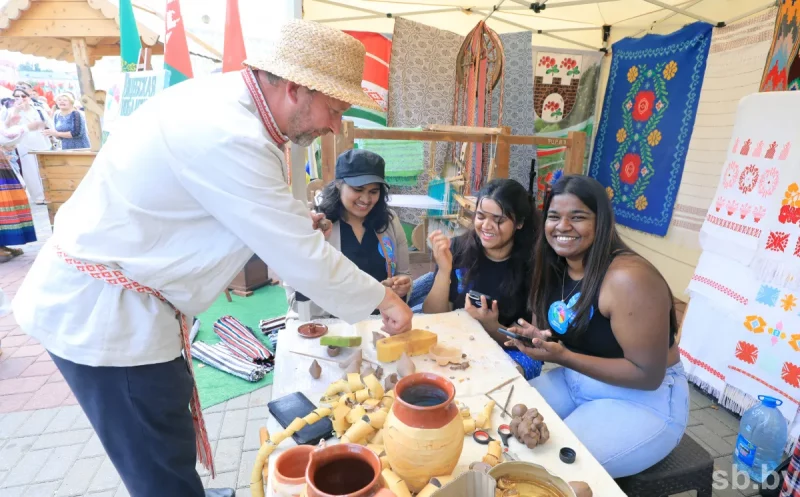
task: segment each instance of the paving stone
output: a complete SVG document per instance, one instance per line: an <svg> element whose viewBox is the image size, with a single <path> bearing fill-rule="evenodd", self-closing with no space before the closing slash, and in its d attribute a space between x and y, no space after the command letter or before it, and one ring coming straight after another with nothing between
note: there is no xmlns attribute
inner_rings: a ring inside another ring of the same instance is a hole
<svg viewBox="0 0 800 497"><path fill-rule="evenodd" d="M712 457L716 457L733 454L733 447L725 442L722 438L712 432L705 426L702 425L698 426L692 427L687 430L700 439L705 445L713 449Z"/></svg>
<svg viewBox="0 0 800 497"><path fill-rule="evenodd" d="M40 357L42 353L45 353L45 349L39 343L34 345L27 345L19 347L15 353L14 353L13 357L28 357L32 356L36 357Z"/></svg>
<svg viewBox="0 0 800 497"><path fill-rule="evenodd" d="M687 427L696 426L702 424L700 420L695 416L695 413L699 411L697 410L693 411L690 411L688 420Z"/></svg>
<svg viewBox="0 0 800 497"><path fill-rule="evenodd" d="M126 488L124 484L120 484L114 496L115 497L130 497L130 495Z"/></svg>
<svg viewBox="0 0 800 497"><path fill-rule="evenodd" d="M20 375L21 377L36 376L46 376L50 377L57 369L56 365L52 362L34 362Z"/></svg>
<svg viewBox="0 0 800 497"><path fill-rule="evenodd" d="M253 469L258 451L256 449L255 451L242 452L238 476L238 480L236 486L230 488L238 488L249 487Z"/></svg>
<svg viewBox="0 0 800 497"><path fill-rule="evenodd" d="M52 449L45 449L47 450L31 451L27 452L13 468L0 486L7 486L26 485L34 482L36 476L42 468L46 460L52 452Z"/></svg>
<svg viewBox="0 0 800 497"><path fill-rule="evenodd" d="M102 463L104 458L99 457L88 459L79 459L72 467L62 482L55 495L57 497L65 497L79 495L85 493L89 485Z"/></svg>
<svg viewBox="0 0 800 497"><path fill-rule="evenodd" d="M251 410L253 407L266 406L272 399L272 384L254 391L250 393L250 404Z"/></svg>
<svg viewBox="0 0 800 497"><path fill-rule="evenodd" d="M56 415L59 409L43 409L32 412L34 413L15 431L15 436L26 436L39 435L45 432L46 427L49 425Z"/></svg>
<svg viewBox="0 0 800 497"><path fill-rule="evenodd" d="M49 482L41 483L33 485L27 487L22 495L24 497L52 497L61 484L61 481L51 481Z"/></svg>
<svg viewBox="0 0 800 497"><path fill-rule="evenodd" d="M220 403L213 406L203 410L204 415L209 413L213 413L222 412L225 410L225 402Z"/></svg>
<svg viewBox="0 0 800 497"><path fill-rule="evenodd" d="M695 440L701 447L707 451L712 458L715 458L721 456L718 452L702 441L700 437L692 432L691 428L686 430L686 434ZM731 451L732 454L732 448Z"/></svg>
<svg viewBox="0 0 800 497"><path fill-rule="evenodd" d="M266 419L270 417L269 408L265 405L263 406L259 406L253 407L251 406L248 410L248 419Z"/></svg>
<svg viewBox="0 0 800 497"><path fill-rule="evenodd" d="M8 438L15 435L16 430L34 413L30 412L14 412L12 413L8 413L3 415L2 423L0 423L0 439Z"/></svg>
<svg viewBox="0 0 800 497"><path fill-rule="evenodd" d="M2 497L23 497L23 494L28 487L26 486L16 486L9 488L2 488Z"/></svg>
<svg viewBox="0 0 800 497"><path fill-rule="evenodd" d="M210 479L207 485L207 488L236 488L237 482L237 471L229 471L231 472L219 473L217 474L215 479Z"/></svg>
<svg viewBox="0 0 800 497"><path fill-rule="evenodd" d="M67 474L69 470L77 459L81 449L81 445L72 445L68 446L60 447L54 449L34 480L36 482L43 482L63 479Z"/></svg>
<svg viewBox="0 0 800 497"><path fill-rule="evenodd" d="M115 493L115 489L111 490L101 492L85 494L85 496L83 497L114 497Z"/></svg>
<svg viewBox="0 0 800 497"><path fill-rule="evenodd" d="M714 409L709 408L693 411L692 413L702 424L712 432L720 437L726 437L737 433L727 425L719 420L714 414Z"/></svg>
<svg viewBox="0 0 800 497"><path fill-rule="evenodd" d="M12 357L0 362L0 380L12 379L18 377L35 362L36 358L34 357ZM5 349L5 340L3 340L3 346ZM4 355L6 353L4 349Z"/></svg>
<svg viewBox="0 0 800 497"><path fill-rule="evenodd" d="M207 432L209 440L216 440L218 439L224 416L225 412L216 412L209 414L204 414L204 418Z"/></svg>
<svg viewBox="0 0 800 497"><path fill-rule="evenodd" d="M96 433L93 433L87 444L83 448L82 452L80 454L79 458L86 458L107 455L104 448Z"/></svg>
<svg viewBox="0 0 800 497"><path fill-rule="evenodd" d="M714 403L712 399L700 390L694 385L690 385L690 398L693 408L698 408L702 409L710 406Z"/></svg>
<svg viewBox="0 0 800 497"><path fill-rule="evenodd" d="M24 393L0 396L0 412L4 413L22 411L24 407L34 394L32 391L28 393Z"/></svg>
<svg viewBox="0 0 800 497"><path fill-rule="evenodd" d="M214 456L215 465L218 472L233 471L238 471L239 467L239 458L242 449L243 437L237 438L219 439Z"/></svg>
<svg viewBox="0 0 800 497"><path fill-rule="evenodd" d="M71 430L81 429L92 428L91 424L88 418L85 414L81 408L80 412L74 422L70 428ZM70 406L61 409L71 408L75 409L75 406Z"/></svg>
<svg viewBox="0 0 800 497"><path fill-rule="evenodd" d="M245 394L232 399L226 402L225 411L239 410L237 409L244 409L248 407L250 398L249 394Z"/></svg>
<svg viewBox="0 0 800 497"><path fill-rule="evenodd" d="M220 439L239 437L244 436L247 422L247 410L242 409L231 411L229 410L225 412L219 436Z"/></svg>
<svg viewBox="0 0 800 497"><path fill-rule="evenodd" d="M47 434L40 436L34 445L33 450L79 444L83 444L88 441L94 431L90 429L86 429L84 430L79 430L63 432L56 435Z"/></svg>
<svg viewBox="0 0 800 497"><path fill-rule="evenodd" d="M252 494L249 488L245 488L247 489L238 489L236 492L235 497L252 497Z"/></svg>
<svg viewBox="0 0 800 497"><path fill-rule="evenodd" d="M738 432L741 419L741 417L735 414L721 406L720 405L719 409L711 409L710 412L716 419L720 421L731 429L734 433Z"/></svg>
<svg viewBox="0 0 800 497"><path fill-rule="evenodd" d="M37 438L35 435L30 437L18 438L10 439L4 446L0 454L0 470L9 470L13 468L31 448L35 442Z"/></svg>
<svg viewBox="0 0 800 497"><path fill-rule="evenodd" d="M266 420L252 420L247 422L247 424L244 436L243 450L256 450L260 448L259 432L261 428L266 426Z"/></svg>
<svg viewBox="0 0 800 497"><path fill-rule="evenodd" d="M38 391L43 386L48 379L44 375L39 377L15 378L4 380L0 380L0 395L7 395L34 392Z"/></svg>
<svg viewBox="0 0 800 497"><path fill-rule="evenodd" d="M65 382L49 383L38 389L34 395L25 405L25 409L39 409L59 406L71 395L71 391Z"/></svg>
<svg viewBox="0 0 800 497"><path fill-rule="evenodd" d="M52 433L70 430L74 426L75 421L82 412L81 408L78 406L70 406L64 407L57 408L57 413L53 420L45 429L44 433Z"/></svg>
<svg viewBox="0 0 800 497"><path fill-rule="evenodd" d="M89 491L92 492L114 489L121 483L120 477L117 472L110 459L106 457L97 472L89 487Z"/></svg>

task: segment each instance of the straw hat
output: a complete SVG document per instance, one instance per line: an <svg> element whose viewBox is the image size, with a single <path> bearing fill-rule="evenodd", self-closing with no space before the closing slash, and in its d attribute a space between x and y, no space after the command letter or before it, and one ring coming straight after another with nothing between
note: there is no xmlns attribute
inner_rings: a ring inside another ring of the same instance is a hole
<svg viewBox="0 0 800 497"><path fill-rule="evenodd" d="M361 84L364 68L364 59L366 52L364 45L355 38L339 30L318 23L305 20L293 20L282 26L278 40L272 53L261 57L246 59L244 64L255 69L267 71L280 77L350 104L376 110L382 110L362 89Z"/></svg>

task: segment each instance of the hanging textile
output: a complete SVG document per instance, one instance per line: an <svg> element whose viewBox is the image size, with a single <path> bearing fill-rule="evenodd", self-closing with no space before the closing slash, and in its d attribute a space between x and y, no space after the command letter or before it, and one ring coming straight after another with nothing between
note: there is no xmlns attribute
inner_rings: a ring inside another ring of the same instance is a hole
<svg viewBox="0 0 800 497"><path fill-rule="evenodd" d="M764 67L760 89L761 92L794 90L800 89L800 60L797 53L800 48L800 4L795 0L779 0L779 10L775 19L773 39L772 45Z"/></svg>
<svg viewBox="0 0 800 497"><path fill-rule="evenodd" d="M534 101L533 116L536 136L556 138L567 138L569 131L583 131L586 135L586 147L584 161L584 171L589 165L596 119L595 112L599 81L600 70L603 54L597 51L558 49L548 47L536 49L533 54L533 95ZM536 147L537 165L537 204L542 205L546 188L552 185L562 176L566 157L566 146L541 145Z"/></svg>
<svg viewBox="0 0 800 497"><path fill-rule="evenodd" d="M685 161L687 146L691 138L711 37L712 25L705 23L694 23L668 35L647 35L640 39L624 39L614 44L610 72L602 114L594 147L589 174L605 186L619 223L625 226L663 237L668 229Z"/></svg>
<svg viewBox="0 0 800 497"><path fill-rule="evenodd" d="M504 85L504 55L502 43L497 33L488 27L484 21L480 21L476 26L464 39L456 60L456 86L453 121L454 125L485 127L499 127L503 121ZM464 159L464 175L472 181L465 185L465 194L469 194L480 189L485 180L490 160L489 144L479 144L467 143ZM497 85L500 91L497 113L497 122L492 124L492 92ZM460 155L463 144L457 143L453 150L454 157Z"/></svg>
<svg viewBox="0 0 800 497"><path fill-rule="evenodd" d="M192 67L179 0L167 0L165 22L164 61L164 69L170 71L169 86L173 85L193 77Z"/></svg>
<svg viewBox="0 0 800 497"><path fill-rule="evenodd" d="M354 122L355 126L361 128L386 127L387 121L389 74L392 46L391 35L370 32L354 31L344 31L358 40L365 46L366 50L364 61L364 71L361 85L363 89L382 110L378 111L357 106L353 106L344 113L345 117Z"/></svg>

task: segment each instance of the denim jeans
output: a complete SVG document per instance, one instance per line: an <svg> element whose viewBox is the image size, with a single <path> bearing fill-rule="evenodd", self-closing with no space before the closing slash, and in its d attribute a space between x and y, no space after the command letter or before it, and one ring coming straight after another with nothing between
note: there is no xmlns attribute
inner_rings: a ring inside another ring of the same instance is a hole
<svg viewBox="0 0 800 497"><path fill-rule="evenodd" d="M614 479L640 473L665 458L679 443L687 426L689 413L689 387L682 364L678 364L667 369L663 382L657 390L647 391L614 386L591 378L568 368L560 367L544 374L530 382L583 444Z"/></svg>

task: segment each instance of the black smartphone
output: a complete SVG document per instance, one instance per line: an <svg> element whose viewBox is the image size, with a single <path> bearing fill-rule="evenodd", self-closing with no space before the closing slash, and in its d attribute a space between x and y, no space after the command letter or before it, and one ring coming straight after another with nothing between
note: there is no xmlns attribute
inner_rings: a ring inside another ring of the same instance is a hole
<svg viewBox="0 0 800 497"><path fill-rule="evenodd" d="M490 296L473 290L468 292L467 298L469 298L472 305L479 308L482 307L481 298L482 296L485 297L488 307L491 308L492 306L492 300Z"/></svg>
<svg viewBox="0 0 800 497"><path fill-rule="evenodd" d="M287 427L298 417L303 418L317 408L305 395L299 392L296 392L274 400L268 403L268 408L270 412L284 429ZM317 445L321 440L333 437L333 427L330 418L324 418L313 424L306 426L295 433L292 437L296 444L301 445Z"/></svg>
<svg viewBox="0 0 800 497"><path fill-rule="evenodd" d="M533 347L532 339L528 337L517 334L506 329L501 327L502 328L498 328L498 332L510 338L519 340L524 344L530 347Z"/></svg>

